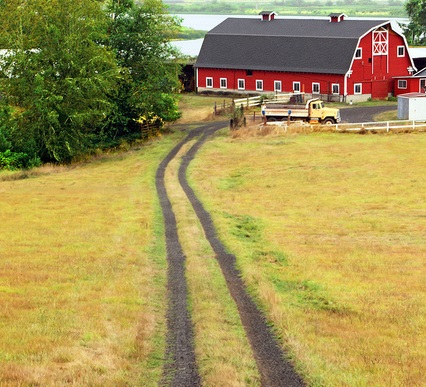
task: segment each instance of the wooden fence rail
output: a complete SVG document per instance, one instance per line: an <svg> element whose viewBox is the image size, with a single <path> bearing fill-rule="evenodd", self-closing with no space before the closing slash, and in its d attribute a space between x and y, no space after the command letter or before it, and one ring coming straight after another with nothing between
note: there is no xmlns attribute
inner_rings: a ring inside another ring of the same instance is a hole
<svg viewBox="0 0 426 387"><path fill-rule="evenodd" d="M143 139L147 139L154 136L158 135L159 132L161 128L161 124L157 123L150 124L148 123L143 123L145 124L140 124L141 138Z"/></svg>
<svg viewBox="0 0 426 387"><path fill-rule="evenodd" d="M267 103L270 102L279 102L286 103L290 101L292 97L297 98L303 101L304 99L304 93L283 93L279 94L275 94L271 96L259 96L242 98L238 99L234 99L231 101L224 101L220 103L214 102L214 115L221 115L225 114L232 113L235 108L246 108L250 107L259 106L263 102Z"/></svg>

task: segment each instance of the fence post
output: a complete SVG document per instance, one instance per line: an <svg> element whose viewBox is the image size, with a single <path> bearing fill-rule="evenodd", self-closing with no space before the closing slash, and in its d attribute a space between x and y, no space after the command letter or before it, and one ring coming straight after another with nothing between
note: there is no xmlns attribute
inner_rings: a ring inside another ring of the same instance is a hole
<svg viewBox="0 0 426 387"><path fill-rule="evenodd" d="M386 131L389 132L390 128L389 127L389 121L387 121L387 127Z"/></svg>
<svg viewBox="0 0 426 387"><path fill-rule="evenodd" d="M216 117L217 113L217 104L218 103L214 102L214 114Z"/></svg>
<svg viewBox="0 0 426 387"><path fill-rule="evenodd" d="M415 120L413 120L412 125L413 123L412 129L415 130Z"/></svg>

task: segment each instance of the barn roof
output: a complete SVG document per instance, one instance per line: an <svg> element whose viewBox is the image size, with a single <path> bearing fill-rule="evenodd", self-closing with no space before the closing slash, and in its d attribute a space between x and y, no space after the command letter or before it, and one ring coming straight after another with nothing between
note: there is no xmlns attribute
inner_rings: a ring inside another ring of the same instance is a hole
<svg viewBox="0 0 426 387"><path fill-rule="evenodd" d="M340 22L332 23L327 19L278 19L268 22L246 18L228 18L209 32L206 36L198 57L195 67L259 70L296 72L309 72L331 74L344 74L349 70L359 38L374 28L389 23L382 20L344 20Z"/></svg>
<svg viewBox="0 0 426 387"><path fill-rule="evenodd" d="M426 76L426 68L423 69L419 71L414 75L417 77L422 77Z"/></svg>

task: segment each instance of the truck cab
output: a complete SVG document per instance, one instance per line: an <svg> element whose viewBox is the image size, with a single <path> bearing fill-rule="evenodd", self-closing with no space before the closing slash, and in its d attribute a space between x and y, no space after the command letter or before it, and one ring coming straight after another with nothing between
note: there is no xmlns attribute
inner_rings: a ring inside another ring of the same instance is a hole
<svg viewBox="0 0 426 387"><path fill-rule="evenodd" d="M306 106L309 110L309 116L311 120L316 120L323 124L334 124L340 122L341 118L340 117L340 111L339 109L324 107L323 101L318 99L312 99L307 102L307 106Z"/></svg>

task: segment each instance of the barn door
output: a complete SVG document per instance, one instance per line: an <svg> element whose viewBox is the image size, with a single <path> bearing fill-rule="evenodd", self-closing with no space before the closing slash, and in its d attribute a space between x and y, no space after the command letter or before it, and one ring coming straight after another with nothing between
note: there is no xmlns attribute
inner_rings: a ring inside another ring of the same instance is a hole
<svg viewBox="0 0 426 387"><path fill-rule="evenodd" d="M388 96L388 82L387 80L383 80L381 81L373 81L372 84L372 98L375 99L386 99Z"/></svg>

